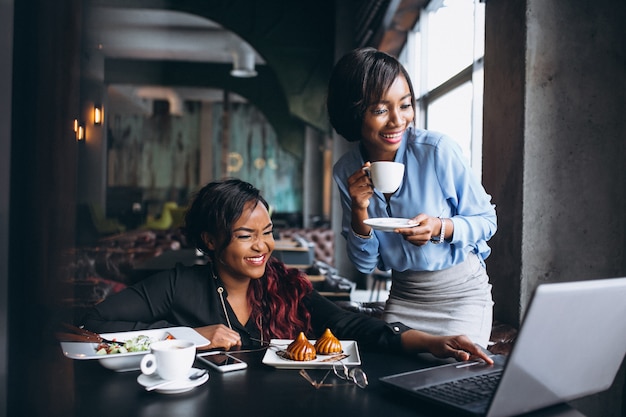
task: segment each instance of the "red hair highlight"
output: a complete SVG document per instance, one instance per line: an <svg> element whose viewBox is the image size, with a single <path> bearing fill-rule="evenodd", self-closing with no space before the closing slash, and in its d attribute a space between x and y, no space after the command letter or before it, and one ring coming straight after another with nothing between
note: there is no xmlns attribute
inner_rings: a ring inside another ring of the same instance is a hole
<svg viewBox="0 0 626 417"><path fill-rule="evenodd" d="M304 332L309 337L312 331L310 313L304 304L303 299L313 291L312 285L304 273L295 268L287 268L281 261L271 257L266 266L266 273L261 279L252 280L248 292L248 300L252 307L252 316L259 327L265 341L273 338L288 339L295 339L300 332Z"/></svg>

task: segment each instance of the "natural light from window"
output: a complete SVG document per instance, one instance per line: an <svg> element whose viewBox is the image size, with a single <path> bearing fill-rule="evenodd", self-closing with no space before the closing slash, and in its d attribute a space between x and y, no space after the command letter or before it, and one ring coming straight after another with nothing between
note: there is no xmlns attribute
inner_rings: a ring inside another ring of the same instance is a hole
<svg viewBox="0 0 626 417"><path fill-rule="evenodd" d="M446 0L443 6L433 11L428 14L428 34L426 38L427 64L427 89L431 90L473 63L474 49L474 5L472 1L464 0Z"/></svg>
<svg viewBox="0 0 626 417"><path fill-rule="evenodd" d="M469 159L471 155L471 146L472 120L471 113L473 89L471 82L466 82L461 86L453 90L449 93L434 101L429 105L427 124L429 130L433 130L445 133L455 139L459 144L465 156Z"/></svg>
<svg viewBox="0 0 626 417"><path fill-rule="evenodd" d="M476 174L481 176L482 152L482 117L484 30L484 4L479 0L432 0L427 8L421 11L420 19L408 39L400 58L410 73L418 99L419 106L416 110L416 122L419 127L442 132L450 136L458 143Z"/></svg>

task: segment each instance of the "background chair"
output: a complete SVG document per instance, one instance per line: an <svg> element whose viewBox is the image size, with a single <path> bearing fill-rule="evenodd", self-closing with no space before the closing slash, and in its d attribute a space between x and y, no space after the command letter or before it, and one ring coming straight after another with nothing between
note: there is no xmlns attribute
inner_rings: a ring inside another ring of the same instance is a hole
<svg viewBox="0 0 626 417"><path fill-rule="evenodd" d="M103 209L99 204L95 203L89 203L88 206L91 221L96 230L98 234L102 236L125 232L126 227L115 218L107 218Z"/></svg>
<svg viewBox="0 0 626 417"><path fill-rule="evenodd" d="M387 271L382 271L377 268L370 274L371 282L371 286L369 302L379 301L381 290L387 291L388 284L391 280L391 270ZM374 300L374 293L376 293L376 297Z"/></svg>
<svg viewBox="0 0 626 417"><path fill-rule="evenodd" d="M172 227L173 221L172 210L178 208L177 202L170 201L165 203L164 204L160 215L157 219L149 216L144 224L140 226L140 229L161 230L168 230Z"/></svg>
<svg viewBox="0 0 626 417"><path fill-rule="evenodd" d="M184 217L188 207L172 207L171 206L170 211L172 218L172 223L171 228L173 229L177 229L184 225Z"/></svg>

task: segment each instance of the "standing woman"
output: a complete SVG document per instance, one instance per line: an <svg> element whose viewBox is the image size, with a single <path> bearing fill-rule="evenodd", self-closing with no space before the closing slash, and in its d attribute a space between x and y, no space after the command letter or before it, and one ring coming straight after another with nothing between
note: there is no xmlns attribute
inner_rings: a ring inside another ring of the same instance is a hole
<svg viewBox="0 0 626 417"><path fill-rule="evenodd" d="M472 356L493 362L465 336L435 336L411 329L400 323L389 324L381 320L344 310L315 291L305 274L297 269L289 269L280 261L272 257L274 246L273 227L268 211L268 204L251 184L235 179L210 183L202 188L195 197L185 217L185 231L189 242L208 255L211 261L206 265L184 266L178 265L171 270L158 273L108 298L93 308L84 319L84 327L95 332L123 331L176 326L190 326L212 342L208 347L230 349L239 346L265 346L273 338L295 339L301 331L311 338L318 338L327 327L339 338L356 340L364 346L383 350L413 352L428 351L439 357L453 357L463 361Z"/></svg>
<svg viewBox="0 0 626 417"><path fill-rule="evenodd" d="M490 252L487 242L496 231L496 214L491 199L469 167L456 143L444 134L414 128L415 96L408 73L396 59L372 48L361 48L346 54L336 65L330 79L327 102L330 121L336 131L350 142L359 142L359 146L343 155L335 165L333 175L339 189L343 211L342 232L347 241L348 256L361 273L371 273L375 268L392 271L392 286L385 308L384 319L389 322L400 321L414 328L435 334L465 334L485 348L491 332L493 303L484 261ZM393 161L405 164L404 178L400 188L393 193L383 194L374 188L365 168L375 161ZM386 232L376 231L364 223L365 219L386 217L408 218L418 226Z"/></svg>

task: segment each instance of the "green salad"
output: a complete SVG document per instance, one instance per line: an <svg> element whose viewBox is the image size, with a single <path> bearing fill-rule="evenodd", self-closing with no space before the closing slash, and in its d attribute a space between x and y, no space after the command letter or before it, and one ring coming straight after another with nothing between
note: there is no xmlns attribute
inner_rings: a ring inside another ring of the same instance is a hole
<svg viewBox="0 0 626 417"><path fill-rule="evenodd" d="M100 343L96 348L96 354L100 355L119 354L134 352L148 351L153 340L149 337L145 335L140 335L127 340L122 343L118 342L106 343Z"/></svg>

